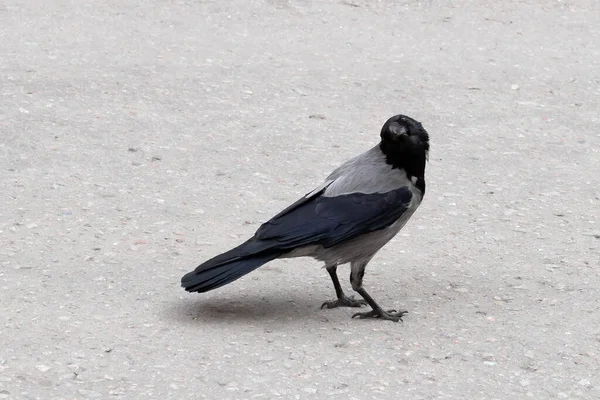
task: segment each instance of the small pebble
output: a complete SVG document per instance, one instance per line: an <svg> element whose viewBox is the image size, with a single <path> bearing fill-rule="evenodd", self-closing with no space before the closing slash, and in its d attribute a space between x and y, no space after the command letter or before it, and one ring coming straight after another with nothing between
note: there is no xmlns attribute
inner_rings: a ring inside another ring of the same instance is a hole
<svg viewBox="0 0 600 400"><path fill-rule="evenodd" d="M532 351L528 350L529 351L526 351L524 355L528 358L534 358L534 353Z"/></svg>
<svg viewBox="0 0 600 400"><path fill-rule="evenodd" d="M102 394L98 392L90 390L80 389L79 388L78 393L81 395L85 397L89 397L94 398L102 397Z"/></svg>

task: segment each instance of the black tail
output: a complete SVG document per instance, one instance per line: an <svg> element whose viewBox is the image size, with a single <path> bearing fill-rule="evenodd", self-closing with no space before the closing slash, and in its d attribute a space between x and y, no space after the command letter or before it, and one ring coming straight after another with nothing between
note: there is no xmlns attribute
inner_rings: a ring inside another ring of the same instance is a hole
<svg viewBox="0 0 600 400"><path fill-rule="evenodd" d="M206 292L217 288L232 282L258 268L266 263L279 257L284 252L274 249L265 248L257 243L253 238L237 247L211 259L198 266L195 270L183 276L181 282L182 287L187 291L192 292Z"/></svg>

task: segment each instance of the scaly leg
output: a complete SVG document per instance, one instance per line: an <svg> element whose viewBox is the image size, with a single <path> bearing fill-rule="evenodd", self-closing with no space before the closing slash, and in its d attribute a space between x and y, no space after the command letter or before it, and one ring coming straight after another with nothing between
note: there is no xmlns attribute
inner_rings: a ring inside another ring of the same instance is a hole
<svg viewBox="0 0 600 400"><path fill-rule="evenodd" d="M351 317L353 318L357 317L361 319L370 318L379 318L384 320L388 320L396 322L401 321L404 314L408 313L408 311L402 311L390 310L384 311L365 290L362 285L362 282L366 266L369 261L368 259L351 263L351 272L350 279L353 290L360 294L364 299L372 308L370 312L356 313Z"/></svg>
<svg viewBox="0 0 600 400"><path fill-rule="evenodd" d="M367 302L363 300L356 300L351 297L347 297L344 293L339 281L337 274L337 265L330 266L325 266L330 276L334 286L336 292L337 300L327 301L322 304L321 309L325 308L350 307L360 307L367 304Z"/></svg>

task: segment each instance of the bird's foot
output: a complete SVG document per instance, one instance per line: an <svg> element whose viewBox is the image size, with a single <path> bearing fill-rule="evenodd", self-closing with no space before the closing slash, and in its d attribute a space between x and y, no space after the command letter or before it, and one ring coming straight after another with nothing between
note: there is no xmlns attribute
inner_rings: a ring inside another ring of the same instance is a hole
<svg viewBox="0 0 600 400"><path fill-rule="evenodd" d="M352 317L353 318L357 317L361 319L374 318L378 318L384 320L388 320L396 322L402 321L403 316L409 312L407 311L403 311L389 310L385 311L381 309L375 309L368 312L359 313L355 313Z"/></svg>
<svg viewBox="0 0 600 400"><path fill-rule="evenodd" d="M357 300L352 297L350 297L343 295L335 300L327 301L322 304L321 309L326 308L348 307L362 307L363 305L367 305L367 302L363 300Z"/></svg>

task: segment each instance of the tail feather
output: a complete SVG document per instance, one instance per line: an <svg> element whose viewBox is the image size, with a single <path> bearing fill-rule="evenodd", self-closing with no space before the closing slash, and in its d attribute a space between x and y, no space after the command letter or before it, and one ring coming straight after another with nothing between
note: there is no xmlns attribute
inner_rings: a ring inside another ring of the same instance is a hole
<svg viewBox="0 0 600 400"><path fill-rule="evenodd" d="M192 292L206 292L217 288L232 282L258 268L266 263L279 257L284 252L273 249L265 248L260 245L262 251L255 252L258 248L252 239L247 242L227 252L217 256L205 262L199 266L193 271L183 276L181 283L182 287L187 291Z"/></svg>
<svg viewBox="0 0 600 400"><path fill-rule="evenodd" d="M264 255L257 255L216 266L206 270L194 271L187 274L182 278L182 285L186 291L193 292L206 292L217 288L232 282L256 269L279 256L279 254L268 254Z"/></svg>

